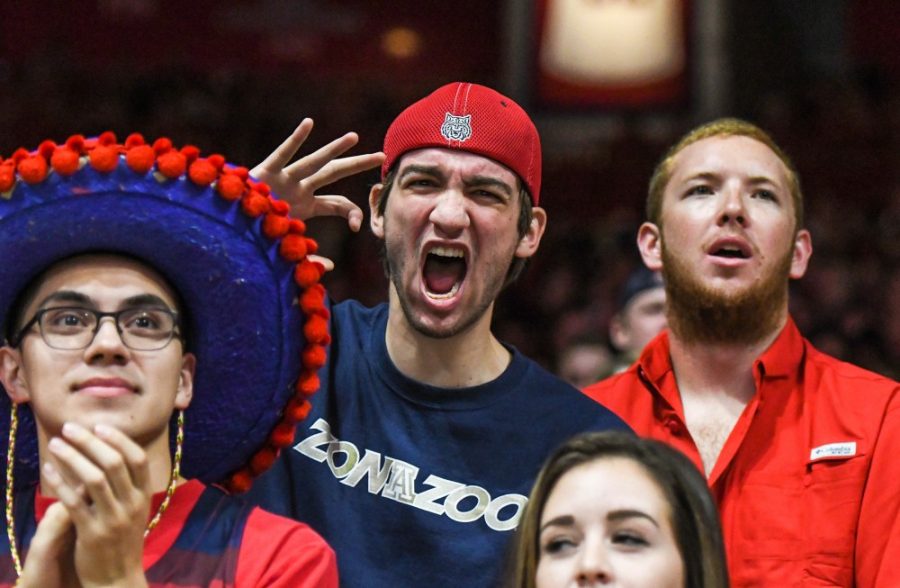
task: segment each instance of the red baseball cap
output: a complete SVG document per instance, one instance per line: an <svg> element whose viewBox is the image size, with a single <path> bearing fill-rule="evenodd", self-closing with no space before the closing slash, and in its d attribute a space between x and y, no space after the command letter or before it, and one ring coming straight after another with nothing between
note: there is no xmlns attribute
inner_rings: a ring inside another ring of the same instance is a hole
<svg viewBox="0 0 900 588"><path fill-rule="evenodd" d="M436 147L466 151L490 158L506 166L518 175L530 193L534 206L539 204L541 177L541 151L539 135L532 120L517 103L490 88L472 83L455 82L442 87L405 109L391 124L385 137L383 150L386 155L381 171L383 180L391 168L404 153L421 148Z"/></svg>

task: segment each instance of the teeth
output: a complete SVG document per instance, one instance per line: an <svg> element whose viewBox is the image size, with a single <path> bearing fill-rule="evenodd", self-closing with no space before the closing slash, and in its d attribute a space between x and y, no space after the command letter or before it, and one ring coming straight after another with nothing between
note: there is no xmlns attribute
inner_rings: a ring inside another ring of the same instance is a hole
<svg viewBox="0 0 900 588"><path fill-rule="evenodd" d="M444 257L457 258L464 258L464 251L461 249L443 246L438 246L430 250L428 253Z"/></svg>
<svg viewBox="0 0 900 588"><path fill-rule="evenodd" d="M435 300L439 300L448 299L454 296L458 291L460 286L459 282L453 286L449 292L442 294L438 294L430 292L426 292L426 295L430 298Z"/></svg>

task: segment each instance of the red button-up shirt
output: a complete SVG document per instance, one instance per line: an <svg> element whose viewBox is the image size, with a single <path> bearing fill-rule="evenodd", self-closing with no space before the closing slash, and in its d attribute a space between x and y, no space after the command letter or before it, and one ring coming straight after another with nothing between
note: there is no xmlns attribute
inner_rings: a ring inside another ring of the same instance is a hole
<svg viewBox="0 0 900 588"><path fill-rule="evenodd" d="M736 587L840 586L900 587L900 384L819 352L799 332L791 319L777 339L753 364L756 393L739 418L709 477L710 489L719 505L732 585ZM668 335L665 331L648 345L637 362L623 373L585 388L585 393L617 413L640 435L666 442L687 454L703 472L700 453L686 426L684 412L670 359Z"/></svg>

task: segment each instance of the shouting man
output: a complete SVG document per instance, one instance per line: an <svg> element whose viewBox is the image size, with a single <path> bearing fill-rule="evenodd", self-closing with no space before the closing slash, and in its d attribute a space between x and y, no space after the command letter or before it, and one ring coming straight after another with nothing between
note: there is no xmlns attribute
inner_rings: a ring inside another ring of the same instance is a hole
<svg viewBox="0 0 900 588"><path fill-rule="evenodd" d="M381 180L370 192L371 229L384 245L383 261L389 281L388 303L369 309L352 300L331 306L332 347L322 375L322 389L308 421L297 430L300 440L253 490L264 506L310 523L336 549L342 580L349 586L491 586L497 583L505 551L540 465L553 448L579 431L627 427L616 417L496 338L490 328L495 300L537 250L548 218L541 204L541 153L538 132L527 114L512 100L484 86L453 82L407 108L392 123L385 138ZM285 167L305 135L300 131L253 172L289 199L309 201L310 194L295 163Z"/></svg>

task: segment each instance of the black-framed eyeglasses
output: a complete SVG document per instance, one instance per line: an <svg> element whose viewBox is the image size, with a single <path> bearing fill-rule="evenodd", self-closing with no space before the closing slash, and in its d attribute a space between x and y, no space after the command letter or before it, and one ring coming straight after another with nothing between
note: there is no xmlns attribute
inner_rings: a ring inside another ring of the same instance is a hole
<svg viewBox="0 0 900 588"><path fill-rule="evenodd" d="M90 346L99 330L103 318L112 317L123 344L130 349L145 351L158 350L167 346L177 333L179 326L179 320L176 312L168 308L150 307L129 308L114 312L104 312L82 307L53 307L39 310L35 314L10 341L12 346L18 347L25 335L37 323L42 339L49 347L60 350L81 350Z"/></svg>

